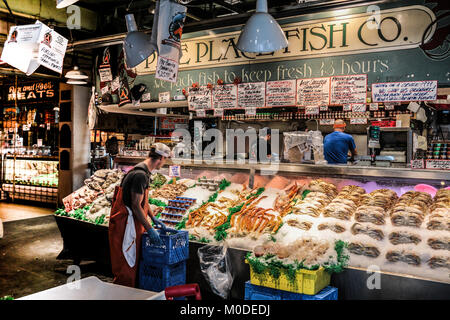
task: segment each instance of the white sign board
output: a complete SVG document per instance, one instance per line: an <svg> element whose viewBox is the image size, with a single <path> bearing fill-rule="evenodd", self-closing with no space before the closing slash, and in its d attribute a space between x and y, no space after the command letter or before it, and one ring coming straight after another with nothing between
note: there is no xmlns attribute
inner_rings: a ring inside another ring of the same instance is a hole
<svg viewBox="0 0 450 320"><path fill-rule="evenodd" d="M272 107L295 106L296 104L296 80L287 80L285 81L270 81L266 83L266 107Z"/></svg>
<svg viewBox="0 0 450 320"><path fill-rule="evenodd" d="M426 169L439 170L450 170L450 160L426 160Z"/></svg>
<svg viewBox="0 0 450 320"><path fill-rule="evenodd" d="M170 101L170 92L163 92L159 93L159 103L169 103Z"/></svg>
<svg viewBox="0 0 450 320"><path fill-rule="evenodd" d="M399 82L377 83L372 84L372 96L374 102L390 102L413 101L429 101L437 99L437 88L438 86L437 81L413 81L411 82Z"/></svg>
<svg viewBox="0 0 450 320"><path fill-rule="evenodd" d="M308 79L297 79L297 106L323 105L329 105L329 100L330 78L312 78Z"/></svg>
<svg viewBox="0 0 450 320"><path fill-rule="evenodd" d="M352 104L365 103L367 94L367 74L363 74L359 75L339 76L332 76L330 82L330 104L335 105Z"/></svg>
<svg viewBox="0 0 450 320"><path fill-rule="evenodd" d="M213 87L212 95L213 103L213 109L233 109L237 108L237 86L233 84L225 84L223 85L217 85Z"/></svg>
<svg viewBox="0 0 450 320"><path fill-rule="evenodd" d="M188 102L189 110L207 110L212 109L212 90L210 89L206 86L201 86L197 88L189 88L188 91L189 95L188 96Z"/></svg>
<svg viewBox="0 0 450 320"><path fill-rule="evenodd" d="M266 87L264 82L259 82L255 83L243 83L238 85L238 108L247 108L251 107L256 108L263 108L265 105L265 89Z"/></svg>
<svg viewBox="0 0 450 320"><path fill-rule="evenodd" d="M319 122L320 125L334 125L335 119L320 119Z"/></svg>
<svg viewBox="0 0 450 320"><path fill-rule="evenodd" d="M316 115L320 113L320 108L317 106L306 106L305 109L305 114L308 115Z"/></svg>
<svg viewBox="0 0 450 320"><path fill-rule="evenodd" d="M179 66L177 61L166 58L159 56L158 57L158 63L155 75L155 78L175 83L177 79L178 70L178 66Z"/></svg>
<svg viewBox="0 0 450 320"><path fill-rule="evenodd" d="M174 166L169 166L169 177L180 177L181 175L181 166L177 165L172 165Z"/></svg>

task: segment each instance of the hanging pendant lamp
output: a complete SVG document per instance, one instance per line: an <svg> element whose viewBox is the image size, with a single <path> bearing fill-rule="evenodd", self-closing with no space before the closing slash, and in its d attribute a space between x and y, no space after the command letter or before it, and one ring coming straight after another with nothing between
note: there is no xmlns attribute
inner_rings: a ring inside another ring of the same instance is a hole
<svg viewBox="0 0 450 320"><path fill-rule="evenodd" d="M80 0L57 0L56 8L61 9L59 8L64 8L75 3Z"/></svg>
<svg viewBox="0 0 450 320"><path fill-rule="evenodd" d="M127 27L128 32L123 44L125 56L126 64L128 68L133 68L135 67L147 59L155 50L154 44L152 45L150 36L142 32L137 31L138 29L136 24L135 19L133 14L129 14L125 16Z"/></svg>
<svg viewBox="0 0 450 320"><path fill-rule="evenodd" d="M243 52L258 53L264 53L273 52L288 47L288 42L283 31L277 22L268 12L267 0L257 0L256 12L251 16L242 30L236 47Z"/></svg>
<svg viewBox="0 0 450 320"><path fill-rule="evenodd" d="M75 85L83 85L87 84L87 81L83 80L74 79L70 79L65 83Z"/></svg>
<svg viewBox="0 0 450 320"><path fill-rule="evenodd" d="M79 70L79 66L75 65L72 70L68 71L65 76L66 78L71 79L76 79L80 80L83 79L87 79L89 78L88 75L83 72L84 71Z"/></svg>

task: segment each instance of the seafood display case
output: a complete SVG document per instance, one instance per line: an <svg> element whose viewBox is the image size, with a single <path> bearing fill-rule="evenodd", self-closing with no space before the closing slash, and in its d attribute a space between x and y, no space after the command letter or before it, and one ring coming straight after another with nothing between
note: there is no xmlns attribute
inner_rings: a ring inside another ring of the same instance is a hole
<svg viewBox="0 0 450 320"><path fill-rule="evenodd" d="M59 161L57 157L47 156L24 156L4 155L2 163L2 190L7 193L12 200L19 200L32 201L51 204L57 202L58 182L58 165Z"/></svg>

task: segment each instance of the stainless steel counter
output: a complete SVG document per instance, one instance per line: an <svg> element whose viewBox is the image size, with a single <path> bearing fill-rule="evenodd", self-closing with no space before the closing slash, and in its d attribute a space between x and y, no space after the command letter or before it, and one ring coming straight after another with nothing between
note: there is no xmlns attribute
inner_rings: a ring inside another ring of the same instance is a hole
<svg viewBox="0 0 450 320"><path fill-rule="evenodd" d="M167 162L166 166L173 164L178 164L184 167L210 169L240 170L260 172L264 171L268 174L286 173L310 175L326 175L356 177L371 177L391 179L407 179L429 181L446 185L450 184L450 171L403 168L375 167L344 165L325 165L303 164L287 163L271 164L252 163L235 161L231 162L224 161L214 163L207 161L182 160L174 159ZM116 157L115 162L119 164L127 163L132 164L145 160L145 158L137 157Z"/></svg>

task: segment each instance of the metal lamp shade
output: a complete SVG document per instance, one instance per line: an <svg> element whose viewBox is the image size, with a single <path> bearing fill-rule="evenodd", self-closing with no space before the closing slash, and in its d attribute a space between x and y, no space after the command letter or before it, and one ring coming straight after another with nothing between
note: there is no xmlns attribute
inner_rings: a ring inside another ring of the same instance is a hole
<svg viewBox="0 0 450 320"><path fill-rule="evenodd" d="M70 79L65 83L75 85L84 85L88 83L84 80L74 79Z"/></svg>
<svg viewBox="0 0 450 320"><path fill-rule="evenodd" d="M244 52L257 53L263 53L272 52L288 47L288 42L283 31L275 19L268 13L267 2L266 0L258 0L256 11L247 22L240 34L237 45L236 45L238 49Z"/></svg>
<svg viewBox="0 0 450 320"><path fill-rule="evenodd" d="M59 8L64 8L75 3L80 0L57 0L56 8L61 9Z"/></svg>
<svg viewBox="0 0 450 320"><path fill-rule="evenodd" d="M126 37L124 40L124 48L126 64L128 68L133 68L140 64L152 54L156 49L151 42L151 37L145 33L137 31L137 26L133 14L129 14L125 16L128 32Z"/></svg>
<svg viewBox="0 0 450 320"><path fill-rule="evenodd" d="M68 71L65 76L66 78L71 79L88 79L89 77L85 73L80 70L79 70L78 66L74 66L73 70Z"/></svg>

